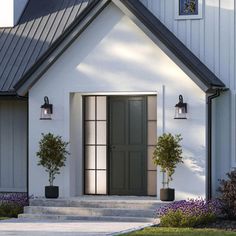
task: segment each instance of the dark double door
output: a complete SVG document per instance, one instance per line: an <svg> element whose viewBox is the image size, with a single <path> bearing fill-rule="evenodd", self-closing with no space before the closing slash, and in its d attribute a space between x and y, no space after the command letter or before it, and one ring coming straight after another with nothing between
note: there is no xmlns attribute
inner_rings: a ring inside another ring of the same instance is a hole
<svg viewBox="0 0 236 236"><path fill-rule="evenodd" d="M111 195L147 195L147 168L146 164L147 158L146 141L147 143L147 130L146 126L147 122L146 96L134 96L132 97L120 96L118 97L109 97L109 151L108 155L109 171L109 191Z"/></svg>

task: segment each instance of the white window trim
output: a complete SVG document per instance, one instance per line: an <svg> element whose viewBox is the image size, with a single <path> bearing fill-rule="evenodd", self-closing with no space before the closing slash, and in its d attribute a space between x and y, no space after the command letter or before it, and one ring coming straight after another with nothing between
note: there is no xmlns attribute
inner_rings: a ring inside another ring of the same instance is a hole
<svg viewBox="0 0 236 236"><path fill-rule="evenodd" d="M199 9L198 10L198 14L196 15L179 15L179 0L175 0L175 19L178 20L185 20L192 19L190 20L198 19L202 19L203 17L203 6L204 0L198 0L198 5Z"/></svg>

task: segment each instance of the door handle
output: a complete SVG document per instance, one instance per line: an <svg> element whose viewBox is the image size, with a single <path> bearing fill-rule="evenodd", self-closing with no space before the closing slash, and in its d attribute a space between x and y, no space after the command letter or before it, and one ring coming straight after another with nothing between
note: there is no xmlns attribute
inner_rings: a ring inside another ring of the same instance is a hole
<svg viewBox="0 0 236 236"><path fill-rule="evenodd" d="M116 146L115 145L111 145L110 148L110 150L112 150L116 148Z"/></svg>

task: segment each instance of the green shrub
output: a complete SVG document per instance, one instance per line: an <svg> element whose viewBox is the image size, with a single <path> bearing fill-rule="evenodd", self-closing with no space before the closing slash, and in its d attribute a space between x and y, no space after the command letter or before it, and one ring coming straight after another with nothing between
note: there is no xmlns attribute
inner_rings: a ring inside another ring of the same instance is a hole
<svg viewBox="0 0 236 236"><path fill-rule="evenodd" d="M177 211L170 211L165 215L162 217L161 218L161 223L160 225L164 227L193 227L199 225L210 223L215 221L216 217L214 214L210 213L209 213L202 215L197 216L195 215L187 214L180 210L175 210Z"/></svg>
<svg viewBox="0 0 236 236"><path fill-rule="evenodd" d="M53 182L55 179L55 175L60 174L60 171L61 167L65 166L65 162L67 157L69 154L68 150L67 152L67 147L69 143L63 141L61 136L56 136L51 133L46 133L48 134L42 134L42 138L39 143L39 150L36 154L39 159L38 164L39 165L43 166L45 168L49 175L49 182L50 186L53 186Z"/></svg>
<svg viewBox="0 0 236 236"><path fill-rule="evenodd" d="M209 223L215 221L220 212L219 207L219 203L217 200L207 201L200 199L193 199L186 201L186 200L174 202L157 210L157 217L160 217L160 225L164 227L192 227Z"/></svg>
<svg viewBox="0 0 236 236"><path fill-rule="evenodd" d="M9 203L4 203L0 205L0 217L7 217L12 218L12 217L16 218L18 215L19 214L23 213L23 206L17 205L19 204Z"/></svg>
<svg viewBox="0 0 236 236"><path fill-rule="evenodd" d="M236 220L236 170L227 173L228 180L220 180L220 186L218 190L220 192L220 196L219 199L221 203L221 208L222 212L227 218L231 219Z"/></svg>
<svg viewBox="0 0 236 236"><path fill-rule="evenodd" d="M23 213L23 208L28 205L29 199L27 193L0 193L0 217L2 218L6 217L8 218L17 217L19 213L20 214Z"/></svg>
<svg viewBox="0 0 236 236"><path fill-rule="evenodd" d="M168 133L169 134L164 133L163 135L159 137L154 151L153 154L153 160L154 164L160 166L163 172L166 172L167 176L167 187L169 187L170 180L171 181L172 181L172 177L175 171L175 169L178 163L183 163L182 156L182 148L180 144L182 138L180 134L178 135L173 136L172 134Z"/></svg>

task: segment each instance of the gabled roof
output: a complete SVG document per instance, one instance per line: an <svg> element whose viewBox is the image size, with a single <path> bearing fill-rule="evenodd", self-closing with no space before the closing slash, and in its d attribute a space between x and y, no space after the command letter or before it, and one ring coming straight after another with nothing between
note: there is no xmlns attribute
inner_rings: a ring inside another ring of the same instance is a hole
<svg viewBox="0 0 236 236"><path fill-rule="evenodd" d="M35 63L51 46L63 33L68 27L83 10L89 4L89 0L29 0L25 10L16 27L12 28L0 28L0 91L8 92L14 90L13 87Z"/></svg>
<svg viewBox="0 0 236 236"><path fill-rule="evenodd" d="M61 30L54 30L56 35L52 41L41 52L40 47L34 50L29 49L33 47L28 47L25 53L29 56L25 59L21 54L21 59L23 59L25 66L24 70L13 63L13 67L17 67L21 73L17 73L18 77L10 77L6 80L0 74L0 88L4 91L8 90L9 92L14 87L18 94L25 95L41 76L88 26L105 7L111 2L117 5L126 15L130 16L133 21L170 57L200 86L205 92L207 92L215 88L224 88L225 86L214 73L209 70L191 51L150 12L144 5L137 0L93 0L88 3L88 1L74 1L78 4L73 5L71 0L49 0L55 3L56 2L66 3L71 2L71 6L77 6L77 16L72 17L69 12L70 7L63 8L67 14L57 11L61 16L54 19L55 22ZM31 7L38 2L48 2L48 0L30 0ZM45 30L41 28L41 35L46 35ZM41 42L37 36L38 45ZM20 23L28 22L25 20L22 22L23 16ZM28 66L27 58L31 62ZM84 8L84 11L78 10L80 8ZM28 58L35 58L32 61ZM39 53L37 57L35 52ZM0 72L2 71L0 63ZM33 17L35 13L30 15ZM69 26L68 22L72 22ZM11 56L8 57L11 61ZM8 83L4 82L10 80ZM28 6L25 13L27 12Z"/></svg>

